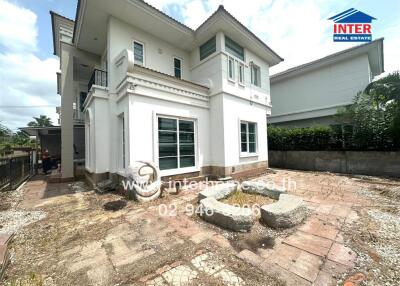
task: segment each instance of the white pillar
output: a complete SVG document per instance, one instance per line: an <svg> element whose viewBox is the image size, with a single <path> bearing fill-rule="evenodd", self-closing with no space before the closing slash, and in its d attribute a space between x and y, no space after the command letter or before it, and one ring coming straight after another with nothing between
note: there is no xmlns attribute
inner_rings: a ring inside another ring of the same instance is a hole
<svg viewBox="0 0 400 286"><path fill-rule="evenodd" d="M73 147L73 104L74 98L73 65L73 53L70 52L70 47L66 45L61 45L61 69L62 73L61 100L61 139L61 162L62 178L74 178Z"/></svg>

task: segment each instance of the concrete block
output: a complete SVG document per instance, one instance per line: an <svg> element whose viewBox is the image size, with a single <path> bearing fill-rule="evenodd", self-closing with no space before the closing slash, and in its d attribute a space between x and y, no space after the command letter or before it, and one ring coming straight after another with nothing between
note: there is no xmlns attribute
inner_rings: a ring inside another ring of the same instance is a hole
<svg viewBox="0 0 400 286"><path fill-rule="evenodd" d="M214 198L217 200L219 200L227 197L232 193L237 190L237 184L233 183L223 183L205 188L204 190L200 192L198 196L199 200L201 200L207 198Z"/></svg>
<svg viewBox="0 0 400 286"><path fill-rule="evenodd" d="M222 227L230 230L244 232L249 231L253 223L252 214L252 210L248 208L237 207L222 203L218 201L214 198L210 197L210 198L203 199L200 201L201 211L200 216L205 220L212 223Z"/></svg>
<svg viewBox="0 0 400 286"><path fill-rule="evenodd" d="M281 194L285 194L287 193L285 188L281 187L274 186L274 187L269 185L269 184L263 182L249 181L244 181L241 185L241 189L244 193L257 194L265 196L278 200Z"/></svg>
<svg viewBox="0 0 400 286"><path fill-rule="evenodd" d="M287 228L292 227L298 224L303 221L307 214L307 208L305 204L301 198L291 195L286 194L282 194L277 202L272 204L261 206L261 217L264 222L268 225L275 228Z"/></svg>

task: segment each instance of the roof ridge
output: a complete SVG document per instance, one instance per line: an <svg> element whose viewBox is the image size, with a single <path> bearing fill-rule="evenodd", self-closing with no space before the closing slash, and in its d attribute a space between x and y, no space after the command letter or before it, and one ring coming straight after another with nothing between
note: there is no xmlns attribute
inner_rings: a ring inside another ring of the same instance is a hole
<svg viewBox="0 0 400 286"><path fill-rule="evenodd" d="M291 72L305 67L310 66L321 61L336 57L337 56L357 49L374 43L380 41L384 40L384 36L374 40L370 42L361 44L336 52L308 62L290 68L270 76L271 79L276 78L282 75L287 74Z"/></svg>
<svg viewBox="0 0 400 286"><path fill-rule="evenodd" d="M75 23L75 21L71 19L56 12L52 10L49 11L50 15L55 15L65 19L71 22Z"/></svg>

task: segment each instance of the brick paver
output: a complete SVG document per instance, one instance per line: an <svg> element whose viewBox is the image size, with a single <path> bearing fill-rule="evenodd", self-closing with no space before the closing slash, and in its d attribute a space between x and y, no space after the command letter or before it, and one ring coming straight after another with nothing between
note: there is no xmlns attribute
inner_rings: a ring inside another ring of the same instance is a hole
<svg viewBox="0 0 400 286"><path fill-rule="evenodd" d="M292 246L319 256L326 256L328 253L333 242L329 239L310 234L301 231L297 231L284 240L284 243L288 244Z"/></svg>

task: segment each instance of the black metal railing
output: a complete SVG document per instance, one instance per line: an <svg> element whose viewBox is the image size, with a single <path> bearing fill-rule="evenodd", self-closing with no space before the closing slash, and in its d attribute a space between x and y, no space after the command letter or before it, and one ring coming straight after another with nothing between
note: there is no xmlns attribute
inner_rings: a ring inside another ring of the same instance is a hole
<svg viewBox="0 0 400 286"><path fill-rule="evenodd" d="M0 191L8 190L12 190L16 188L28 178L32 173L32 154L20 155L22 156L0 158Z"/></svg>
<svg viewBox="0 0 400 286"><path fill-rule="evenodd" d="M88 84L88 90L89 92L91 88L93 85L104 86L102 87L107 87L107 72L102 70L94 69Z"/></svg>

